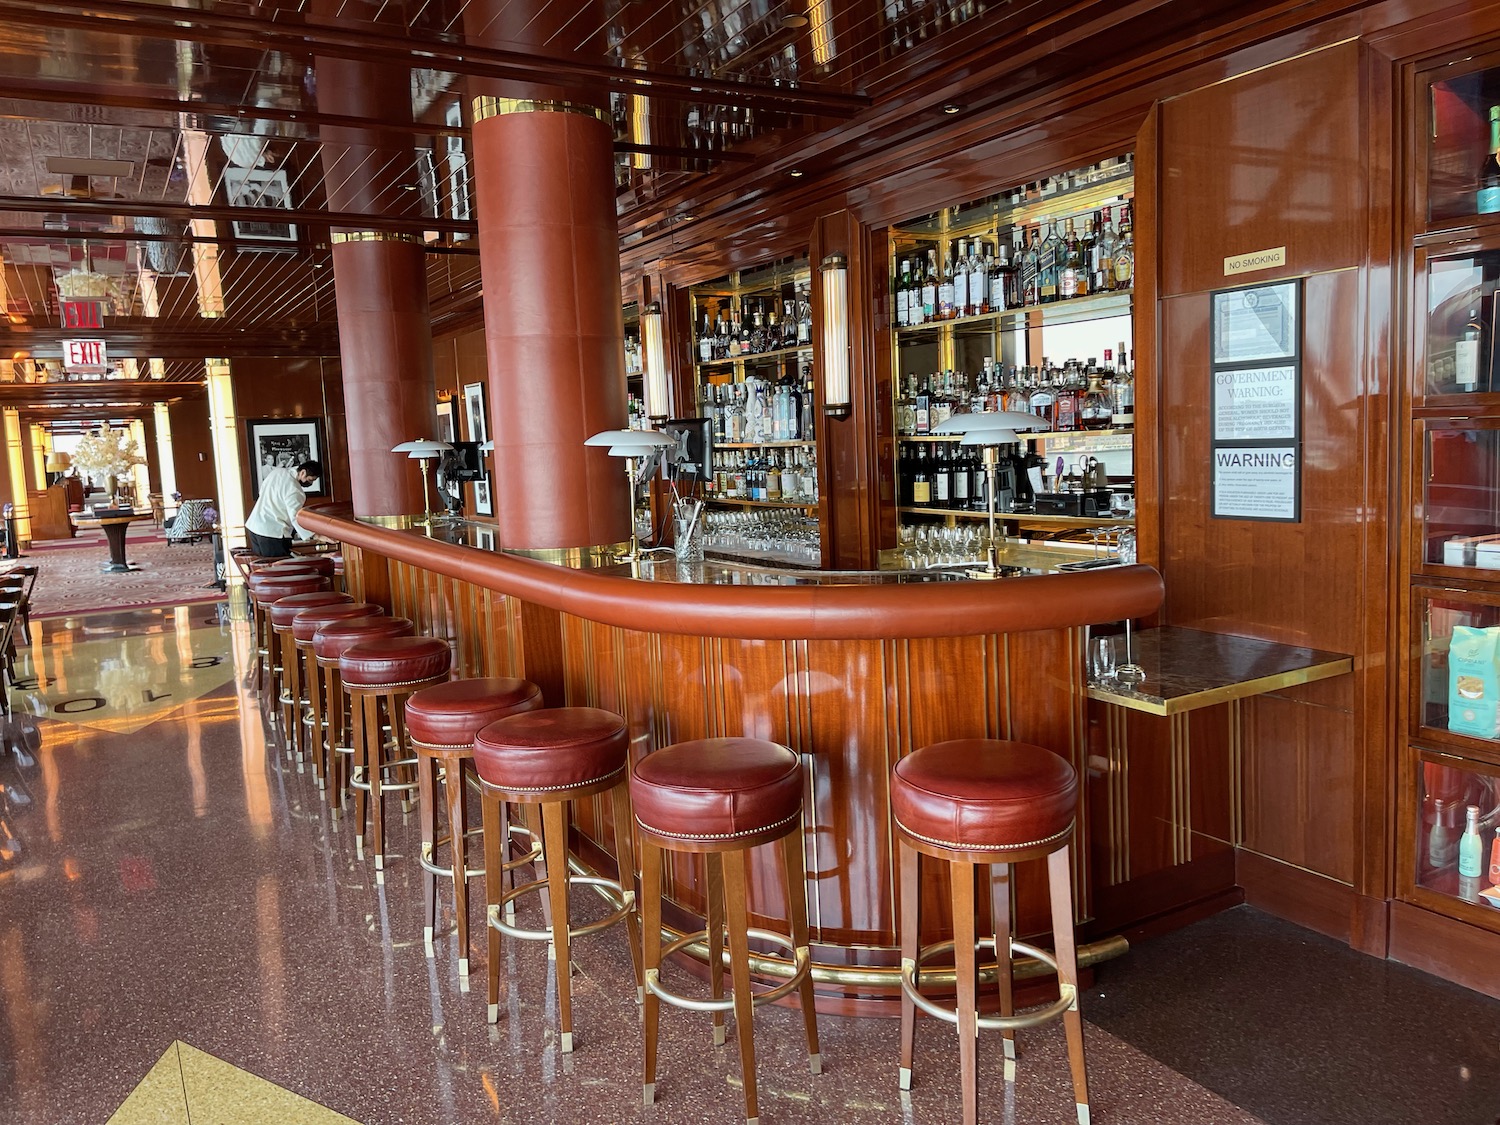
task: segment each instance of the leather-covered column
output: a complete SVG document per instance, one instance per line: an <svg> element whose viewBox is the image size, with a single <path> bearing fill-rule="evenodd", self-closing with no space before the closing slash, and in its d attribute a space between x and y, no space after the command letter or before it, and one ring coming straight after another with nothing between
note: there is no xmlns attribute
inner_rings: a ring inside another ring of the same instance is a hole
<svg viewBox="0 0 1500 1125"><path fill-rule="evenodd" d="M391 450L399 442L437 435L436 398L424 249L415 236L382 231L333 229L332 248L354 514L359 515L411 514L423 510L423 490L417 463ZM403 186L416 180L411 138L375 129L324 126L321 132L323 167L329 207L335 211L401 215L418 213L420 193ZM319 106L323 112L382 120L411 121L409 77L404 69L345 59L317 59Z"/></svg>
<svg viewBox="0 0 1500 1125"><path fill-rule="evenodd" d="M630 537L623 461L583 445L590 434L626 425L626 405L617 224L614 197L612 134L606 113L576 103L477 97L473 141L494 456L496 512L500 542L508 548L539 549L617 543Z"/></svg>

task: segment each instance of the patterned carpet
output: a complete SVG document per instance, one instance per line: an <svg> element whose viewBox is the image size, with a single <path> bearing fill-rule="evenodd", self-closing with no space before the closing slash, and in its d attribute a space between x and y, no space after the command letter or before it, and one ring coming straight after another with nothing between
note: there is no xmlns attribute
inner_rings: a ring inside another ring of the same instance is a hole
<svg viewBox="0 0 1500 1125"><path fill-rule="evenodd" d="M211 543L169 545L151 533L137 535L134 528L127 540L127 560L141 569L117 574L101 571L109 556L101 536L96 542L87 538L36 544L19 563L33 563L41 569L32 595L32 618L74 615L122 608L201 603L223 599L223 593L210 585L214 577Z"/></svg>

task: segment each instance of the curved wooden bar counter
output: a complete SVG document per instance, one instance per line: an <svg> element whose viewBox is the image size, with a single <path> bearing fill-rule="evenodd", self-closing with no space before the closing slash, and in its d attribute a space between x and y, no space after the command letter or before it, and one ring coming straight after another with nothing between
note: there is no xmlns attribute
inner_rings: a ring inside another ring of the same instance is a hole
<svg viewBox="0 0 1500 1125"><path fill-rule="evenodd" d="M771 739L795 749L805 761L807 894L819 985L850 997L890 994L897 963L896 858L889 819L888 777L895 760L930 741L971 736L1018 739L1050 747L1088 776L1084 625L1151 615L1164 597L1160 575L1143 565L988 580L935 581L925 571L840 575L715 565L681 573L673 561L642 564L636 577L624 564L562 566L483 548L491 530L463 522L423 527L411 520L355 521L326 508L300 517L305 527L342 543L350 594L385 605L454 644L457 675L521 675L540 685L549 704L611 708L628 719L635 758L674 741L741 734ZM604 801L579 810L576 845L585 862L609 868L612 827ZM781 922L779 865L756 855L751 888L752 923L775 929ZM664 885L684 927L699 915L701 872L681 857L672 857ZM1018 934L1047 931L1045 881L1024 869L1019 873ZM1077 909L1080 922L1091 917L1089 816L1080 808L1075 852ZM934 879L925 888L924 916L935 931L946 925L946 888Z"/></svg>

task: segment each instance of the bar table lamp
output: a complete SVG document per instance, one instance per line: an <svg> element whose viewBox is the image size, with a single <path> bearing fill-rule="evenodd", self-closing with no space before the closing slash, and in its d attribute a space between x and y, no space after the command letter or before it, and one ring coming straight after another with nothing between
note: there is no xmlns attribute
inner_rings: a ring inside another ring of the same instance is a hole
<svg viewBox="0 0 1500 1125"><path fill-rule="evenodd" d="M423 438L399 443L391 452L407 453L409 458L418 460L422 478L424 502L424 524L430 525L432 521L428 479L431 461L436 459L442 452L449 451L455 448L449 443L434 439Z"/></svg>
<svg viewBox="0 0 1500 1125"><path fill-rule="evenodd" d="M984 567L969 571L969 577L991 579L999 577L996 508L996 479L1000 445L1013 444L1020 440L1017 430L1043 429L1047 423L1039 415L1013 411L994 411L952 415L933 429L935 434L963 434L961 445L982 447L985 474L989 533L987 555Z"/></svg>
<svg viewBox="0 0 1500 1125"><path fill-rule="evenodd" d="M591 447L605 447L609 455L625 459L629 490L630 549L624 560L636 564L640 557L640 553L635 520L635 505L636 487L642 459L653 454L659 449L676 445L675 440L667 434L653 430L616 429L599 432L589 437L584 444Z"/></svg>

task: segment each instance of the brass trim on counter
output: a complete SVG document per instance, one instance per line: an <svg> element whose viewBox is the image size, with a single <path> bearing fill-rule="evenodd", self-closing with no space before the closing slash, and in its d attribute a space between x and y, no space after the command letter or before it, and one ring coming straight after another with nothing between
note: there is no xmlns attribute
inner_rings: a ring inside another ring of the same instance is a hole
<svg viewBox="0 0 1500 1125"><path fill-rule="evenodd" d="M628 553L630 544L627 540L617 543L575 547L524 549L518 548L505 548L507 554L516 555L574 569L581 569L598 565L607 565L620 561L620 556Z"/></svg>
<svg viewBox="0 0 1500 1125"><path fill-rule="evenodd" d="M348 243L379 242L421 243L422 238L414 232L380 231L357 231L353 232L335 232L330 235L330 244L337 245Z"/></svg>
<svg viewBox="0 0 1500 1125"><path fill-rule="evenodd" d="M475 123L494 117L514 114L544 112L569 113L593 118L608 126L613 123L605 110L595 106L558 100L505 98L483 95L474 98L472 102L472 115Z"/></svg>
<svg viewBox="0 0 1500 1125"><path fill-rule="evenodd" d="M1129 709L1161 716L1168 716L1334 677L1353 672L1353 657L1342 657L1335 660L1161 700L1143 698L1114 691L1095 685L1088 686L1088 698Z"/></svg>

